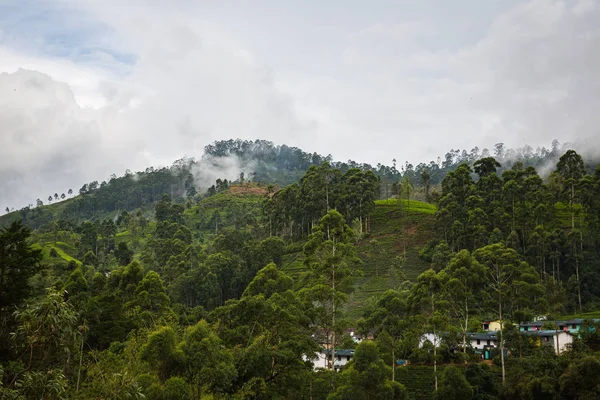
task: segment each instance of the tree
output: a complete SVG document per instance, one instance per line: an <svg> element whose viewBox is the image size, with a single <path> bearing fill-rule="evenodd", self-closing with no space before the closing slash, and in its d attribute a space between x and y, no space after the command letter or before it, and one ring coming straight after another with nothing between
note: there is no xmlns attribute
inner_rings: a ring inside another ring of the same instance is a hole
<svg viewBox="0 0 600 400"><path fill-rule="evenodd" d="M487 289L483 292L489 294L488 301L490 308L494 310L502 328L499 332L499 347L502 372L502 383L505 384L506 378L503 329L505 320L510 318L518 311L522 311L531 305L540 302L539 307L544 307L543 302L537 299L543 295L543 288L539 283L539 276L533 267L521 261L517 252L513 249L507 248L504 244L496 243L476 250L473 254L474 259L485 267L487 282Z"/></svg>
<svg viewBox="0 0 600 400"><path fill-rule="evenodd" d="M440 381L440 386L435 395L436 400L472 399L473 395L473 389L466 379L463 373L454 364L446 367L442 374Z"/></svg>
<svg viewBox="0 0 600 400"><path fill-rule="evenodd" d="M177 338L175 332L172 327L163 326L154 331L148 336L148 340L141 349L141 359L149 364L151 368L157 371L158 376L161 381L168 379L171 375L175 375L180 367L184 356L180 349L177 349Z"/></svg>
<svg viewBox="0 0 600 400"><path fill-rule="evenodd" d="M429 170L425 167L421 172L421 183L425 191L425 198L427 202L430 202L430 196L431 180L431 176Z"/></svg>
<svg viewBox="0 0 600 400"><path fill-rule="evenodd" d="M36 206L39 207L43 206L43 202L42 200L38 198L36 201Z"/></svg>
<svg viewBox="0 0 600 400"><path fill-rule="evenodd" d="M600 381L600 360L593 356L588 356L581 359L576 359L569 365L564 373L559 377L560 392L564 399L572 399L591 400L600 398L600 388L598 384Z"/></svg>
<svg viewBox="0 0 600 400"><path fill-rule="evenodd" d="M437 359L437 349L439 345L438 340L441 334L448 326L446 314L443 309L445 305L442 298L443 288L443 283L440 275L436 273L433 269L429 269L418 276L416 284L412 287L411 299L416 313L421 315L424 319L424 326L428 333L432 333L434 341L433 346L433 355L434 389L438 390Z"/></svg>
<svg viewBox="0 0 600 400"><path fill-rule="evenodd" d="M42 257L41 250L34 249L28 245L27 241L30 235L30 230L19 221L15 221L7 228L0 229L0 321L5 318L4 312L8 307L20 304L29 294L30 288L29 281L32 276L41 270L40 263Z"/></svg>
<svg viewBox="0 0 600 400"><path fill-rule="evenodd" d="M48 201L51 203L53 199L51 195L48 197Z"/></svg>
<svg viewBox="0 0 600 400"><path fill-rule="evenodd" d="M582 158L578 153L573 150L568 150L559 160L556 167L556 172L561 175L564 180L565 189L568 189L572 223L572 228L575 229L575 221L574 202L576 195L575 189L578 182L584 175L585 173L584 163Z"/></svg>
<svg viewBox="0 0 600 400"><path fill-rule="evenodd" d="M57 201L59 197L59 196L56 192L54 195L54 199Z"/></svg>
<svg viewBox="0 0 600 400"><path fill-rule="evenodd" d="M231 388L232 382L236 378L237 374L230 351L222 346L222 343L218 336L211 330L207 322L203 320L194 325L186 329L182 341L179 345L179 349L184 353L183 364L185 368L185 375L190 383L193 384L194 398L200 398L201 394L216 393L222 393Z"/></svg>
<svg viewBox="0 0 600 400"><path fill-rule="evenodd" d="M335 392L328 396L327 400L359 400L376 399L403 400L407 398L407 392L404 386L396 382L391 381L387 381L388 369L383 361L379 356L378 350L376 344L370 341L363 341L357 347L353 359L349 364L345 366L341 376L341 385L339 385Z"/></svg>
<svg viewBox="0 0 600 400"><path fill-rule="evenodd" d="M119 265L127 265L132 262L134 252L128 248L127 243L125 242L121 242L117 245L117 249L115 251L115 256L117 259L119 263Z"/></svg>
<svg viewBox="0 0 600 400"><path fill-rule="evenodd" d="M66 196L63 192L60 197L60 198L64 200L66 197Z"/></svg>
<svg viewBox="0 0 600 400"><path fill-rule="evenodd" d="M73 190L71 189L68 190L68 194L70 197L73 193Z"/></svg>
<svg viewBox="0 0 600 400"><path fill-rule="evenodd" d="M335 319L340 315L341 307L347 300L347 295L352 289L352 267L357 261L354 245L352 243L352 230L345 222L343 216L335 210L331 210L323 217L315 228L304 248L308 270L304 277L306 287L302 293L306 298L318 302L318 323L326 332L327 340L332 346L329 368L334 369L336 335L337 324Z"/></svg>
<svg viewBox="0 0 600 400"><path fill-rule="evenodd" d="M77 344L75 338L78 316L72 304L65 300L64 292L50 288L41 301L15 313L16 319L19 325L16 334L16 339L21 347L21 360L25 366L26 370L36 367L47 367L51 365L58 365L68 369L72 353L76 352Z"/></svg>
<svg viewBox="0 0 600 400"><path fill-rule="evenodd" d="M395 381L395 368L398 357L406 359L413 347L412 342L413 337L410 330L412 323L409 317L409 306L407 303L405 293L398 292L393 290L388 290L384 294L377 302L372 310L369 310L369 316L366 320L366 330L374 329L377 337L377 342L385 351L389 351L392 377L392 381Z"/></svg>
<svg viewBox="0 0 600 400"><path fill-rule="evenodd" d="M467 250L463 250L454 256L442 272L442 278L444 286L444 293L450 309L454 317L460 321L460 326L462 337L462 344L463 352L466 356L467 343L466 343L469 326L469 318L475 307L476 301L476 296L483 287L485 279L485 268L475 260ZM465 356L465 364L467 361Z"/></svg>
<svg viewBox="0 0 600 400"><path fill-rule="evenodd" d="M216 322L220 336L228 347L233 348L238 374L235 385L238 393L243 392L248 396L259 396L266 392L269 398L287 398L301 388L301 378L312 372L310 363L304 362L303 357L309 357L319 351L318 344L310 337L314 330L310 316L312 304L301 301L298 295L292 291L293 280L272 263L259 271L247 288L240 300L231 300L224 306L214 310L211 316Z"/></svg>
<svg viewBox="0 0 600 400"><path fill-rule="evenodd" d="M413 186L410 177L407 175L405 175L401 183L401 189L402 195L406 196L407 203L407 210L411 209L410 208L410 203L411 195L413 191Z"/></svg>

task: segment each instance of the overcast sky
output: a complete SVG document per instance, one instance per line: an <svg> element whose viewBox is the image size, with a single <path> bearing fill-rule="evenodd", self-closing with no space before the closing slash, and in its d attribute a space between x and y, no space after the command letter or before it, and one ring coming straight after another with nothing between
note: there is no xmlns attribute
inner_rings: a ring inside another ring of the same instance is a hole
<svg viewBox="0 0 600 400"><path fill-rule="evenodd" d="M333 156L337 160L390 164L392 159L416 163L437 158L453 148L490 147L501 141L512 147L547 145L555 138L562 141L599 136L600 102L600 0L394 0L386 1L318 0L293 1L103 0L0 0L0 207L20 207L56 192L77 191L83 183L150 166L169 165L181 156L199 157L205 144L222 138L265 139Z"/></svg>

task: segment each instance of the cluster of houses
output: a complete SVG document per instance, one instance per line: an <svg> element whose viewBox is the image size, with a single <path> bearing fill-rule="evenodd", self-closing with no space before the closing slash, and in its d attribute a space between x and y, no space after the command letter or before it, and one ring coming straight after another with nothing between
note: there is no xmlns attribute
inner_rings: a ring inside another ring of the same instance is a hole
<svg viewBox="0 0 600 400"><path fill-rule="evenodd" d="M585 321L581 319L564 320L548 321L544 320L522 323L518 325L520 333L530 337L536 338L539 345L547 345L551 346L556 354L559 354L567 349L569 345L573 342L573 338L578 335ZM483 359L489 359L492 349L498 347L499 343L499 337L498 332L501 328L500 321L486 321L482 323L482 332L469 334L471 346L480 354ZM553 329L544 329L544 326L549 327L553 327ZM600 320L596 319L591 322L599 322Z"/></svg>
<svg viewBox="0 0 600 400"><path fill-rule="evenodd" d="M549 321L543 320L518 324L519 330L523 335L535 338L538 345L551 345L557 355L568 349L568 345L572 343L574 337L578 335L586 320L580 319L565 320ZM480 355L481 359L488 360L492 358L492 351L499 346L501 325L499 321L484 321L482 325L482 332L468 333L468 339L475 352ZM334 355L334 369L339 370L351 360L354 354L354 350L348 349L336 349ZM313 361L315 370L328 368L331 352L330 346L325 345ZM426 333L420 338L419 347L421 347L427 340L435 345L441 343L441 338L431 333ZM348 332L355 342L359 342L364 339L350 330ZM552 325L555 329L543 329ZM591 322L598 323L600 319L596 319ZM365 339L372 339L371 335Z"/></svg>

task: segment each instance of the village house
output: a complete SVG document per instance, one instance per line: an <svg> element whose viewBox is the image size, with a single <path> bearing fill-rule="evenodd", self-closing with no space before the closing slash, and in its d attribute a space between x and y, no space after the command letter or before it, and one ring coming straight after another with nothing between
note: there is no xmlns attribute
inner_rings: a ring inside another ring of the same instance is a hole
<svg viewBox="0 0 600 400"><path fill-rule="evenodd" d="M492 321L483 321L482 324L482 330L490 332L495 332L501 329L501 326L500 321L496 320Z"/></svg>
<svg viewBox="0 0 600 400"><path fill-rule="evenodd" d="M527 336L532 337L536 340L534 341L538 346L543 345L548 345L552 346L556 354L560 354L568 349L568 345L570 345L573 341L573 335L565 330L533 330L531 331L526 331L522 332Z"/></svg>
<svg viewBox="0 0 600 400"><path fill-rule="evenodd" d="M438 335L436 335L432 333L425 333L420 337L418 347L422 348L426 341L428 341L435 346L439 346L442 342L442 338Z"/></svg>
<svg viewBox="0 0 600 400"><path fill-rule="evenodd" d="M354 354L354 350L348 349L336 349L334 356L335 357L334 364L334 369L337 371L341 370L352 358ZM323 349L319 352L315 353L316 358L312 360L314 365L313 369L316 370L321 369L325 369L329 368L328 362L331 357L331 350L327 349Z"/></svg>
<svg viewBox="0 0 600 400"><path fill-rule="evenodd" d="M519 329L522 332L538 331L542 330L543 325L550 326L551 324L554 328L554 330L558 330L568 332L572 334L578 334L585 321L584 319L571 319L567 320L545 321L540 321L528 322L520 324ZM600 322L600 319L594 319L590 321L595 323Z"/></svg>
<svg viewBox="0 0 600 400"><path fill-rule="evenodd" d="M481 350L487 347L492 348L497 347L498 339L496 332L484 332L482 333L473 333L469 334L469 338L472 349L476 349Z"/></svg>

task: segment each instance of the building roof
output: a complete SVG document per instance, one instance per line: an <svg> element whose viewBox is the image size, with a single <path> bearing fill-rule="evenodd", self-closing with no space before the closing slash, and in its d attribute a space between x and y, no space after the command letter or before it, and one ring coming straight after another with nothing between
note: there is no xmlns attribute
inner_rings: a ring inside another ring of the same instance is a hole
<svg viewBox="0 0 600 400"><path fill-rule="evenodd" d="M520 326L522 327L527 326L531 326L540 327L545 323L550 322L554 322L552 321L533 321L535 322L531 322L521 323Z"/></svg>
<svg viewBox="0 0 600 400"><path fill-rule="evenodd" d="M541 337L548 336L554 336L560 334L569 334L568 332L561 330L536 330L538 331L533 331L521 332L524 334L530 336L543 336Z"/></svg>
<svg viewBox="0 0 600 400"><path fill-rule="evenodd" d="M471 339L480 340L495 340L497 339L496 334L496 332L479 332L477 333L472 333L468 334Z"/></svg>
<svg viewBox="0 0 600 400"><path fill-rule="evenodd" d="M525 326L541 326L545 323L553 324L558 325L580 325L584 323L587 319L577 318L572 319L564 320L544 320L528 322L521 323L520 326L524 327ZM595 323L600 322L600 319L590 319L588 320Z"/></svg>
<svg viewBox="0 0 600 400"><path fill-rule="evenodd" d="M335 355L338 356L345 356L352 357L354 354L355 350L351 349L336 349L335 351ZM322 349L321 352L330 355L331 353L331 349Z"/></svg>

